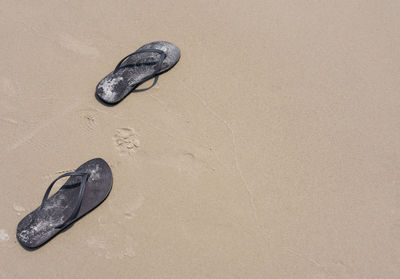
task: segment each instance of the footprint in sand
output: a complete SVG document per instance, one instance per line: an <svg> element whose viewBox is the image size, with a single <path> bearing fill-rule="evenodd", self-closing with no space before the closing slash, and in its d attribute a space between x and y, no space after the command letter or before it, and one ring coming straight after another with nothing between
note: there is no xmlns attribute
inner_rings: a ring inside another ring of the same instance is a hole
<svg viewBox="0 0 400 279"><path fill-rule="evenodd" d="M136 133L134 129L130 128L120 128L118 129L117 129L113 137L114 145L121 155L132 155L140 146L140 142Z"/></svg>
<svg viewBox="0 0 400 279"><path fill-rule="evenodd" d="M80 111L80 118L81 116L80 124L87 130L95 130L98 124L95 111L89 110L84 110Z"/></svg>

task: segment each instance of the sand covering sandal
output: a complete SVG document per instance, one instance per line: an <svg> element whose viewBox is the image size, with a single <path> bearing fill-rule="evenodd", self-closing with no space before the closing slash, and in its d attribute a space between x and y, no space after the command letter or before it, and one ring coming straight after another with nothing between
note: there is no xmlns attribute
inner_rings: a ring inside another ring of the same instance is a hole
<svg viewBox="0 0 400 279"><path fill-rule="evenodd" d="M146 90L154 86L158 79L158 75L169 70L179 61L180 55L180 49L175 45L171 43L163 41L158 41L144 45L136 51L123 58L118 64L115 69L99 82L96 88L96 95L103 101L110 104L115 104L119 102L134 90L137 92ZM134 89L151 78L155 78L153 83L149 88L138 90Z"/></svg>
<svg viewBox="0 0 400 279"><path fill-rule="evenodd" d="M16 235L18 240L23 247L30 249L36 248L44 244L64 229L95 208L105 200L111 190L113 181L111 170L107 163L103 159L97 158L89 161L80 166L76 171L63 174L54 180L50 185L46 191L44 197L40 206L26 216L19 222ZM53 195L49 198L50 192L56 181L64 177L70 177L60 189Z"/></svg>

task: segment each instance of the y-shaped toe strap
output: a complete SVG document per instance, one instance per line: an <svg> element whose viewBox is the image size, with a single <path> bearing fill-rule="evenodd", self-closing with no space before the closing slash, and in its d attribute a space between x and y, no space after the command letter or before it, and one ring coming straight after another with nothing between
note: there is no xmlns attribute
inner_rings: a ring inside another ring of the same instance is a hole
<svg viewBox="0 0 400 279"><path fill-rule="evenodd" d="M160 50L156 49L142 49L144 50L137 51L128 55L121 60L118 64L113 72L114 74L121 69L126 68L136 67L145 65L147 66L152 65L156 65L155 70L154 68L155 73L157 73L161 70L162 64L166 57L166 53ZM138 63L132 64L122 65L123 62L130 57L134 55L140 54L143 53L156 53L160 54L160 60L155 62L143 63ZM153 84L150 86L146 88L142 89L136 89L132 92L140 92L145 91L155 86L158 80L158 76L157 74L154 78Z"/></svg>
<svg viewBox="0 0 400 279"><path fill-rule="evenodd" d="M71 172L63 174L57 178L51 183L46 191L41 204L40 209L43 209L46 202L50 193L52 188L58 180L64 177L71 176L82 176L78 198L76 204L72 213L67 220L66 220L61 224L56 226L57 229L61 228L75 218L79 211L83 198L86 185L86 182L89 176L89 174L88 173L80 172Z"/></svg>
<svg viewBox="0 0 400 279"><path fill-rule="evenodd" d="M158 72L161 68L163 62L166 57L166 53L160 50L156 49L143 49L130 54L123 58L117 65L114 71L113 72L114 74L119 70L123 68L128 68L146 65L156 65L155 72ZM160 54L160 60L156 62L144 63L138 63L123 65L122 67L122 63L128 58L134 55L140 54L143 53L156 53Z"/></svg>

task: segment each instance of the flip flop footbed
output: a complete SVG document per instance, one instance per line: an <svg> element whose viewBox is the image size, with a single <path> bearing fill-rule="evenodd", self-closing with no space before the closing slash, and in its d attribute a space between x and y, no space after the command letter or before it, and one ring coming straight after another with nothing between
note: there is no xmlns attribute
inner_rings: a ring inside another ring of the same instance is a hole
<svg viewBox="0 0 400 279"><path fill-rule="evenodd" d="M96 95L104 101L108 103L116 103L120 101L139 85L149 79L172 68L179 60L180 56L180 49L175 45L168 42L159 41L147 44L138 49L135 54L132 54L121 63L119 68L109 74L99 82L96 88ZM157 50L163 53L164 55L158 52L153 52L150 50ZM162 62L159 68L157 63L162 61Z"/></svg>
<svg viewBox="0 0 400 279"><path fill-rule="evenodd" d="M22 245L27 248L35 248L40 246L49 240L69 225L98 206L101 202L105 200L111 190L112 184L112 175L110 167L103 159L98 158L88 161L79 167L76 172L88 173L85 189L78 213L71 221L59 228L57 227L64 223L71 215L76 207L82 181L82 177L71 176L60 189L43 204L23 218L18 225L17 230L17 238Z"/></svg>

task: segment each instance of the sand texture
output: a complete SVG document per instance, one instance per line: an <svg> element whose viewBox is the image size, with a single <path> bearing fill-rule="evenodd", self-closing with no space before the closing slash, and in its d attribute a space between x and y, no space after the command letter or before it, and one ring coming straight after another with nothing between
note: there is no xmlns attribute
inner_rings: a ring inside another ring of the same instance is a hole
<svg viewBox="0 0 400 279"><path fill-rule="evenodd" d="M400 2L396 0L278 1L274 0L150 1L98 0L32 1L0 0L0 190L0 278L237 278L400 279ZM40 249L32 252L24 250L15 239L17 223L39 205L47 187L54 178L95 157L104 158L112 168L115 183L108 199L98 208ZM114 68L121 58L147 43L159 40L170 41L181 48L181 59L174 68L160 77L158 84L149 91L132 94L115 107L102 105L94 96L96 84Z"/></svg>

